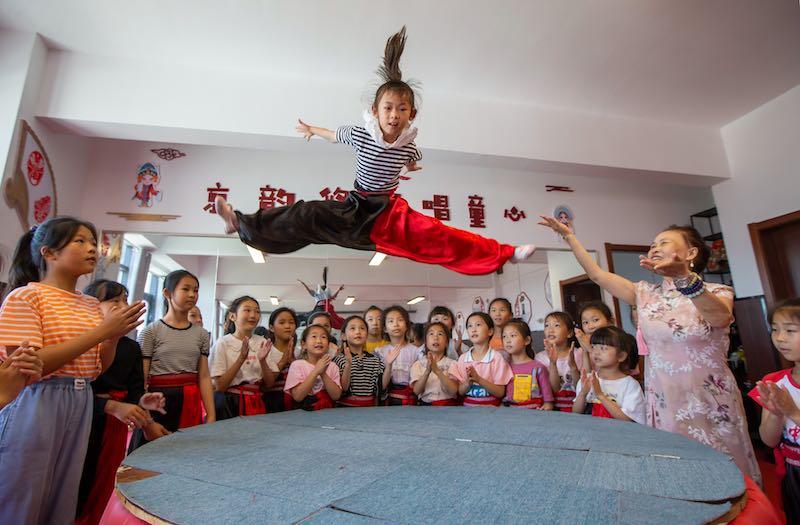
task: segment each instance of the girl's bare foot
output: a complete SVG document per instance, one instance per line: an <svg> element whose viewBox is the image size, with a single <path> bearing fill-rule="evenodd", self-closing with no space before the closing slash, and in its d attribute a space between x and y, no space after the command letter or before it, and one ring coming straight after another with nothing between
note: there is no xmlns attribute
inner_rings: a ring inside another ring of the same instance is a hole
<svg viewBox="0 0 800 525"><path fill-rule="evenodd" d="M217 196L214 203L216 212L225 222L225 233L228 234L238 232L238 219L231 205L221 196Z"/></svg>

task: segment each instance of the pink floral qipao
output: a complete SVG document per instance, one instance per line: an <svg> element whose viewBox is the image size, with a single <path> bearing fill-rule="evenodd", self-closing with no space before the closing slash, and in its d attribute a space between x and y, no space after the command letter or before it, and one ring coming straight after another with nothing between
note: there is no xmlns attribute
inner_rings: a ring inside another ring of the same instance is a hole
<svg viewBox="0 0 800 525"><path fill-rule="evenodd" d="M713 328L702 317L692 301L677 291L671 279L664 279L660 285L642 281L636 283L636 304L639 314L640 327L649 351L646 367L645 390L648 425L666 431L679 433L732 456L742 472L761 485L761 477L749 436L740 392L727 363L727 353L729 345L729 327ZM722 284L706 283L706 289L717 296L733 298L733 289Z"/></svg>

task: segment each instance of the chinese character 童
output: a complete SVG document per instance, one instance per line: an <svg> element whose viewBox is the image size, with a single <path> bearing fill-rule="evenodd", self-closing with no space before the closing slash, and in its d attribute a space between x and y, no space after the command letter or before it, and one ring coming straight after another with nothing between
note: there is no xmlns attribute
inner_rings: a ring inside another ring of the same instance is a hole
<svg viewBox="0 0 800 525"><path fill-rule="evenodd" d="M220 196L227 201L227 195L229 191L229 188L223 188L220 183L221 182L216 182L215 187L207 187L208 197L208 203L203 207L204 211L212 214L216 214L214 203L217 196Z"/></svg>
<svg viewBox="0 0 800 525"><path fill-rule="evenodd" d="M287 192L281 188L274 188L269 185L260 188L259 209L270 209L281 206L287 206L295 203L296 198L296 194Z"/></svg>
<svg viewBox="0 0 800 525"><path fill-rule="evenodd" d="M435 218L442 221L450 221L449 197L445 195L434 195L432 200L423 200L422 205L423 209L433 210Z"/></svg>
<svg viewBox="0 0 800 525"><path fill-rule="evenodd" d="M468 197L468 206L470 222L470 227L477 228L485 228L485 207L482 196L474 195Z"/></svg>

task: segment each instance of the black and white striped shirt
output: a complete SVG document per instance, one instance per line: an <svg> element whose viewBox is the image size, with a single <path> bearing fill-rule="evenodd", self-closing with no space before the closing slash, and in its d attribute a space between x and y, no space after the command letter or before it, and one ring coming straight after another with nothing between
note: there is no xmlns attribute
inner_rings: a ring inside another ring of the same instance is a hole
<svg viewBox="0 0 800 525"><path fill-rule="evenodd" d="M413 141L398 148L386 148L376 143L369 133L364 127L356 126L342 126L336 129L336 142L352 145L357 154L356 181L358 187L363 190L380 192L392 190L397 188L399 175L403 167L410 163L421 159L421 154Z"/></svg>
<svg viewBox="0 0 800 525"><path fill-rule="evenodd" d="M200 356L209 357L209 344L208 333L200 325L191 325L183 330L169 325L162 320L158 320L144 328L139 336L138 341L141 346L143 359L151 359L150 376L169 374L188 373L197 373Z"/></svg>
<svg viewBox="0 0 800 525"><path fill-rule="evenodd" d="M385 367L381 359L372 354L364 353L362 358L358 358L355 354L352 359L349 390L349 395L358 396L376 396L378 391L378 384L382 377ZM337 354L332 361L340 368L340 376L344 373L346 359L343 354Z"/></svg>

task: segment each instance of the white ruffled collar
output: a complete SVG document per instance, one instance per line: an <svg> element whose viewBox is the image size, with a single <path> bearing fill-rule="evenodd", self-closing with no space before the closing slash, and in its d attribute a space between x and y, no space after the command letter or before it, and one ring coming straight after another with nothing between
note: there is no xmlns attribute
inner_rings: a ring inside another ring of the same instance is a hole
<svg viewBox="0 0 800 525"><path fill-rule="evenodd" d="M397 139L391 144L387 143L383 138L383 134L378 120L369 109L365 109L363 113L363 118L365 122L365 128L376 143L381 146L388 149L394 149L402 147L413 141L417 135L418 129L410 123L401 133Z"/></svg>

